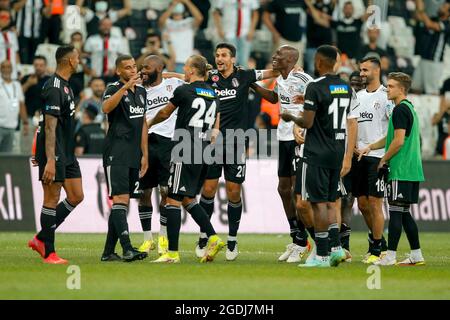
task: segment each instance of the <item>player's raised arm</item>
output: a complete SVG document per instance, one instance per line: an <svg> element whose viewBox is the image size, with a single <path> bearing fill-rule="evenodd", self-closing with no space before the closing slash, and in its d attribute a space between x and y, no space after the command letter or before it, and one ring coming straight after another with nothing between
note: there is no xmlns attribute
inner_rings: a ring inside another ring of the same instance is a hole
<svg viewBox="0 0 450 320"><path fill-rule="evenodd" d="M103 98L102 108L103 112L107 114L114 110L120 102L123 96L127 90L133 88L139 82L140 78L140 74L138 73L132 78L123 86L117 90L117 87L113 85L109 86L106 91Z"/></svg>
<svg viewBox="0 0 450 320"><path fill-rule="evenodd" d="M250 85L251 88L255 90L255 92L259 93L263 98L272 103L277 103L278 101L278 95L275 91L269 90L255 83L254 83Z"/></svg>
<svg viewBox="0 0 450 320"><path fill-rule="evenodd" d="M185 75L180 73L172 72L163 72L162 75L163 79L172 78L177 78L183 81L185 81Z"/></svg>
<svg viewBox="0 0 450 320"><path fill-rule="evenodd" d="M170 117L172 113L176 110L177 107L173 104L170 101L166 106L157 113L154 118L147 120L148 129L149 128L153 127L152 126L164 121Z"/></svg>

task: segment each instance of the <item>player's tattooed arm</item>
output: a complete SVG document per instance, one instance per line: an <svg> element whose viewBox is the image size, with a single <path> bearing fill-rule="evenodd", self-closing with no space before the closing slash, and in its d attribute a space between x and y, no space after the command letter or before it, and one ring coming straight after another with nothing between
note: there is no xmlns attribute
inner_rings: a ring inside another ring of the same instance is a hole
<svg viewBox="0 0 450 320"><path fill-rule="evenodd" d="M256 92L260 94L263 98L272 103L277 103L278 101L278 94L275 92L271 90L266 89L255 83L253 83L249 86Z"/></svg>
<svg viewBox="0 0 450 320"><path fill-rule="evenodd" d="M365 156L369 154L371 150L375 150L380 149L385 147L386 141L386 136L360 150L355 148L355 154L358 155L358 161L361 160L362 156Z"/></svg>
<svg viewBox="0 0 450 320"><path fill-rule="evenodd" d="M43 184L50 184L54 181L56 172L56 160L55 156L56 136L57 117L51 115L45 114L45 149L47 161L42 178Z"/></svg>
<svg viewBox="0 0 450 320"><path fill-rule="evenodd" d="M347 119L347 131L348 135L347 140L347 145L346 152L344 156L342 168L340 174L341 178L348 174L351 168L352 163L353 153L355 149L357 137L357 133L358 127L357 118L350 118L352 119Z"/></svg>
<svg viewBox="0 0 450 320"><path fill-rule="evenodd" d="M177 107L173 104L170 102L156 114L154 118L147 120L148 129L149 128L153 127L152 126L164 121L164 120L168 119L171 115L176 109Z"/></svg>
<svg viewBox="0 0 450 320"><path fill-rule="evenodd" d="M147 122L143 121L142 133L141 138L141 150L142 154L140 171L139 173L139 177L142 178L145 174L148 168L148 129Z"/></svg>
<svg viewBox="0 0 450 320"><path fill-rule="evenodd" d="M311 128L314 122L315 115L315 111L309 110L304 110L303 112L303 116L299 117L293 115L288 112L284 112L281 116L282 119L287 122L293 121L296 125L300 126L300 127L308 129Z"/></svg>
<svg viewBox="0 0 450 320"><path fill-rule="evenodd" d="M177 78L183 81L185 81L185 78L184 74L173 72L163 72L162 75L163 79L173 78Z"/></svg>

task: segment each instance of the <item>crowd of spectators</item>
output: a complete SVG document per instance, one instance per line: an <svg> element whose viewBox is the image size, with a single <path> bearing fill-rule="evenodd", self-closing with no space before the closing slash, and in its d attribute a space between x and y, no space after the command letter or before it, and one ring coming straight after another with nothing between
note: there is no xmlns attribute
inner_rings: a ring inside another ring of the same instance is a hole
<svg viewBox="0 0 450 320"><path fill-rule="evenodd" d="M450 76L444 65L445 49L450 37L450 0L408 0L404 1L380 0L0 0L0 62L1 66L0 105L0 152L12 152L29 154L42 103L40 89L55 67L54 54L57 46L64 43L72 43L81 53L80 69L70 80L76 98L80 132L77 136L78 154L96 153L101 142L94 142L95 147L87 147L91 136L99 140L107 125L101 110L101 95L106 85L116 80L114 61L121 54L132 54L139 65L146 55L155 54L162 57L166 65L166 70L182 72L182 67L187 57L194 53L200 53L213 63L215 43L224 41L233 43L237 48L237 63L245 68L270 68L272 51L280 45L288 44L297 48L303 53L298 62L309 74L314 75L313 58L316 48L323 44L334 44L341 50L343 64L338 73L346 80L358 67L358 61L368 54L378 55L382 63L383 80L391 70L399 70L413 75L413 88L416 93L441 95L440 107L432 121L439 129L439 140L447 135L450 122L450 80L444 83L445 77ZM277 126L279 108L256 96L251 96L248 126L269 128ZM264 86L273 87L275 81L265 81ZM438 145L436 152L443 153Z"/></svg>

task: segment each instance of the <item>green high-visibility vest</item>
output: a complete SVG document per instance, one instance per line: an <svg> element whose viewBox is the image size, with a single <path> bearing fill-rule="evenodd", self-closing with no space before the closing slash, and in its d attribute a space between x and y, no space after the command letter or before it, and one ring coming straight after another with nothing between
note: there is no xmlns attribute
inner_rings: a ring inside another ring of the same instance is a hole
<svg viewBox="0 0 450 320"><path fill-rule="evenodd" d="M417 115L412 104L406 100L402 100L399 105L402 104L406 105L410 110L413 116L413 122L410 135L405 137L404 143L397 154L394 155L389 161L390 168L389 177L389 181L393 180L406 181L425 181L424 177L421 158L419 122ZM394 138L394 128L391 115L389 123L386 141L385 150L387 151Z"/></svg>

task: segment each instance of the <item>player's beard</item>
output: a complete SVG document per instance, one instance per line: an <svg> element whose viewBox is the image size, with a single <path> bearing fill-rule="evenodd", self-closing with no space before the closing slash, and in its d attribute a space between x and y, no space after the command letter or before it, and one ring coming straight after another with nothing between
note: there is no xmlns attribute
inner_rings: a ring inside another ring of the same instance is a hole
<svg viewBox="0 0 450 320"><path fill-rule="evenodd" d="M156 70L150 73L146 73L147 77L147 78L143 83L144 86L148 86L155 82L157 80L158 76L158 72Z"/></svg>

